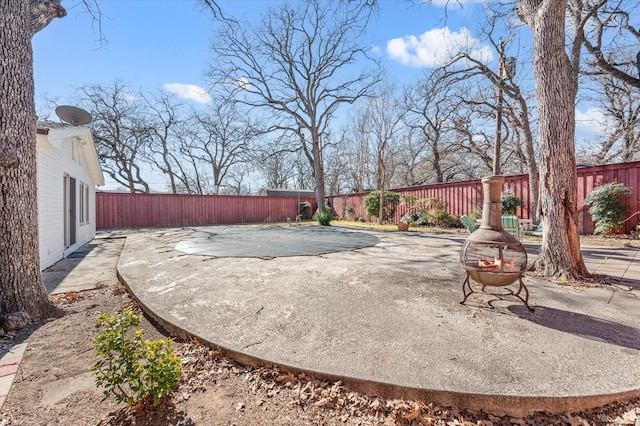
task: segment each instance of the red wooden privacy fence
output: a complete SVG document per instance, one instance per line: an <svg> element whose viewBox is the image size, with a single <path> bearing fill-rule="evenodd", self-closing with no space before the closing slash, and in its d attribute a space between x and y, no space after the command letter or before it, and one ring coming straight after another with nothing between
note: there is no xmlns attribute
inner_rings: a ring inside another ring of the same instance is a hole
<svg viewBox="0 0 640 426"><path fill-rule="evenodd" d="M263 196L188 195L111 193L97 192L96 197L96 229L108 229L154 227L175 227L220 224L247 223L258 223L284 221L290 218L294 221L298 213L298 197ZM300 202L308 201L313 206L306 211L309 218L317 205L315 199L307 198L300 198Z"/></svg>
<svg viewBox="0 0 640 426"><path fill-rule="evenodd" d="M250 223L285 221L289 218L294 219L298 213L298 197L193 195L106 193L96 193L96 223L98 229L192 226L215 224ZM591 234L594 228L588 209L584 204L584 198L595 186L611 182L619 182L633 189L632 196L624 199L629 214L640 210L639 192L640 184L640 162L625 163L578 168L578 202L580 233ZM458 216L468 213L483 202L481 180L453 182L396 189L395 191L404 194L412 194L418 198L435 197L445 202L450 214ZM371 220L364 212L363 203L364 193L328 196L328 200L336 215L345 216L345 206L353 206L356 215ZM506 176L504 189L511 188L526 204L516 212L520 218L530 218L529 184L527 175ZM640 218L636 216L625 223L624 233L634 230ZM307 212L308 217L317 209L315 199L301 197L300 202L308 201L313 205ZM402 205L398 210L396 220L407 211Z"/></svg>
<svg viewBox="0 0 640 426"><path fill-rule="evenodd" d="M593 233L594 225L588 212L589 206L584 206L584 198L595 186L616 181L632 188L632 196L623 198L629 214L640 210L639 192L640 186L640 162L584 167L577 170L578 179L577 184L580 233L589 234ZM482 206L483 197L481 180L453 182L394 189L397 193L414 195L418 198L435 197L445 202L449 213L458 216L470 213L476 206ZM328 197L330 203L336 214L340 216L345 216L345 206L353 206L356 215L371 220L364 211L363 202L366 192L357 194L337 195ZM525 202L525 206L517 211L518 216L527 219L531 217L529 209L530 203L528 175L506 176L503 189L512 188L519 197ZM624 232L628 233L636 228L640 217L636 216L624 224ZM407 207L400 206L396 215L396 221L407 211Z"/></svg>

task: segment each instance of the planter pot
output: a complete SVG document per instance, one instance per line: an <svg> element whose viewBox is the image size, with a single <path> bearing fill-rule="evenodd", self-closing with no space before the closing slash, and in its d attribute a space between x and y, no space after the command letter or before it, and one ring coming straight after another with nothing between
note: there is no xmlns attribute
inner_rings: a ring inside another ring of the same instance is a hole
<svg viewBox="0 0 640 426"><path fill-rule="evenodd" d="M409 223L402 222L398 222L397 226L399 231L408 231L409 227Z"/></svg>

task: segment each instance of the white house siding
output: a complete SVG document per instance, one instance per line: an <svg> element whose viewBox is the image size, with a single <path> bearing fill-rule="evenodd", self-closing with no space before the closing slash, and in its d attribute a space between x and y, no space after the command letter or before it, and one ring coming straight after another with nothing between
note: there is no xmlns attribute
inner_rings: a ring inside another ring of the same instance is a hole
<svg viewBox="0 0 640 426"><path fill-rule="evenodd" d="M90 158L96 152L89 132L81 138L70 135L69 129L50 129L48 135L38 134L38 147L37 151L39 229L40 261L42 270L49 267L91 240L95 234L95 186L103 184L101 172L98 165L99 179L96 173L97 158ZM65 175L75 178L76 194L75 206L76 216L76 243L65 248L65 220L64 191ZM87 223L80 223L81 184L87 184L89 195L89 213Z"/></svg>
<svg viewBox="0 0 640 426"><path fill-rule="evenodd" d="M55 149L46 149L38 148L38 184L39 240L40 258L41 268L44 269L64 257L64 237L63 233L60 229L63 225L63 200L60 196L60 190L54 188L57 182L62 189L62 177L59 176L60 171L55 165L56 160L60 153Z"/></svg>

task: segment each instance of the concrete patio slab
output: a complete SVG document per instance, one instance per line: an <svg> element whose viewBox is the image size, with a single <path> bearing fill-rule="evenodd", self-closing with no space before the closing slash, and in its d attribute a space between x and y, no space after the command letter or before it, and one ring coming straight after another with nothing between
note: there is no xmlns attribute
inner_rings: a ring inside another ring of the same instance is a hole
<svg viewBox="0 0 640 426"><path fill-rule="evenodd" d="M464 235L410 233L376 233L331 227L320 230L358 240L368 235L380 239L376 246L312 256L248 258L244 257L216 257L182 252L185 242L193 241L193 231L176 229L136 233L128 237L118 265L118 273L148 313L173 332L183 336L193 336L227 350L246 363L271 365L343 381L354 388L383 396L425 398L438 403L516 415L537 411L558 412L576 411L624 398L640 396L640 306L632 304L633 291L626 292L618 307L603 295L525 277L535 312L529 312L518 300L505 296L480 293L472 295L464 306L459 304L465 275L458 262ZM241 229L249 235L256 235L257 227L218 227L214 233L226 243L230 253L237 253L236 238L226 238ZM296 239L302 241L312 238L320 227L295 227ZM590 259L599 264L621 254L608 249L609 255L595 251ZM635 284L639 277L624 278Z"/></svg>
<svg viewBox="0 0 640 426"><path fill-rule="evenodd" d="M46 290L48 294L53 295L90 290L98 287L114 273L118 258L124 244L125 238L96 238L79 249L68 257L59 261L42 272Z"/></svg>

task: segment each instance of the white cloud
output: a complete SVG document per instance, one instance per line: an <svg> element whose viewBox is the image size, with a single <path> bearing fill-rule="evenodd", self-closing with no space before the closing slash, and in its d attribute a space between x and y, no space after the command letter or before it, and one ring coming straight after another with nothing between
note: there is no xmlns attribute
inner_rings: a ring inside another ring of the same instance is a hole
<svg viewBox="0 0 640 426"><path fill-rule="evenodd" d="M597 108L590 108L583 112L576 108L575 114L576 128L575 134L577 140L588 139L596 139L605 135L610 132L614 125L611 118L607 117L601 109Z"/></svg>
<svg viewBox="0 0 640 426"><path fill-rule="evenodd" d="M135 102L139 101L139 98L136 96L132 94L124 92L120 92L118 93L118 97L121 101L122 100L129 102Z"/></svg>
<svg viewBox="0 0 640 426"><path fill-rule="evenodd" d="M232 84L239 88L247 91L253 89L253 87L250 83L248 79L244 77L239 77L235 79L235 80Z"/></svg>
<svg viewBox="0 0 640 426"><path fill-rule="evenodd" d="M167 83L163 85L163 89L180 97L180 98L192 100L199 103L203 104L207 104L211 101L211 97L208 92L204 89L198 86L189 84L175 83Z"/></svg>
<svg viewBox="0 0 640 426"><path fill-rule="evenodd" d="M404 65L416 67L437 67L447 63L460 52L468 53L471 57L486 62L492 61L493 55L490 47L482 45L480 41L472 36L467 28L461 28L459 32L451 32L448 27L429 30L418 37L412 35L390 40L387 44L387 51L390 58Z"/></svg>

